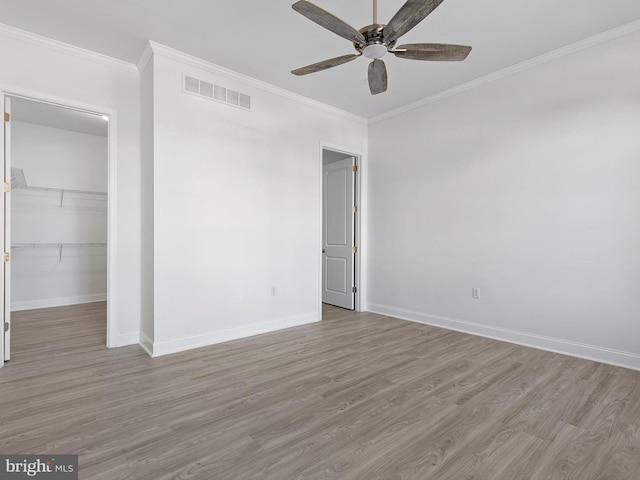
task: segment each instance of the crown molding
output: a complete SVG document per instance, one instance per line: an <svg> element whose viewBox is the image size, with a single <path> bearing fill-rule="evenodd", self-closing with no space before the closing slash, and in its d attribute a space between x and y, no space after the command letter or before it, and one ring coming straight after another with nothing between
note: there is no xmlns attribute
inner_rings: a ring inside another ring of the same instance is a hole
<svg viewBox="0 0 640 480"><path fill-rule="evenodd" d="M351 113L303 96L243 74L234 71L172 48L150 40L137 65L145 67L149 60L152 54L157 54L208 72L225 77L231 80L239 82L296 102L315 109L365 125L368 123L366 118Z"/></svg>
<svg viewBox="0 0 640 480"><path fill-rule="evenodd" d="M640 19L615 28L546 53L468 82L404 106L370 118L368 122L370 125L440 101L453 96L505 78L510 76L559 59L578 52L636 32L640 30Z"/></svg>
<svg viewBox="0 0 640 480"><path fill-rule="evenodd" d="M137 63L136 64L138 72L141 73L144 71L153 56L154 52L150 42L147 42L143 51Z"/></svg>
<svg viewBox="0 0 640 480"><path fill-rule="evenodd" d="M137 73L136 65L105 55L62 42L53 39L29 32L4 24L0 24L0 35L27 42L42 47L62 53L74 56L82 59L100 63L107 66L112 67L131 73Z"/></svg>

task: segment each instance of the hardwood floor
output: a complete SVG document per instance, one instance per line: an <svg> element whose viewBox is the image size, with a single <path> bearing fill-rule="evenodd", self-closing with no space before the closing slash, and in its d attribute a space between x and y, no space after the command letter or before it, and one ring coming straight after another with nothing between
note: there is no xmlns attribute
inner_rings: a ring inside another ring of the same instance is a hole
<svg viewBox="0 0 640 480"><path fill-rule="evenodd" d="M79 453L80 479L113 479L294 480L323 479L358 480L445 479L530 480L565 479L589 480L640 479L640 372L628 370L367 313L360 314L325 306L324 322L153 359L136 346L107 350L105 344L105 304L93 304L16 313L13 324L13 358L0 372L0 453Z"/></svg>

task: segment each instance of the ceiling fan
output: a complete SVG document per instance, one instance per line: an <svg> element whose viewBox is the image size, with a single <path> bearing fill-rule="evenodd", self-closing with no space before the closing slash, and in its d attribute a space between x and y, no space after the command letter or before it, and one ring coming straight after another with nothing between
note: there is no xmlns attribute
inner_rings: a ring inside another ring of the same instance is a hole
<svg viewBox="0 0 640 480"><path fill-rule="evenodd" d="M290 72L299 76L317 72L349 62L363 55L372 60L368 68L368 81L371 94L375 95L387 91L387 72L385 64L381 59L386 53L391 53L399 58L428 61L463 61L473 48L467 46L444 44L416 43L396 46L397 39L409 31L424 19L445 0L408 0L387 24L379 24L377 20L377 0L373 0L373 24L357 30L342 20L307 0L299 0L291 6L294 10L323 27L352 42L357 53L341 56L296 69Z"/></svg>

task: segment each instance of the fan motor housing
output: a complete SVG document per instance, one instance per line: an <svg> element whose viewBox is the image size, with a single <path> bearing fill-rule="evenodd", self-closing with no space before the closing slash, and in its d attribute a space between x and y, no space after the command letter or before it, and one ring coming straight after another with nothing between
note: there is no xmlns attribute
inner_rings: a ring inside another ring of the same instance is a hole
<svg viewBox="0 0 640 480"><path fill-rule="evenodd" d="M365 44L355 43L354 44L355 49L361 54L365 47L372 45L383 45L388 48L393 48L396 42L395 39L393 42L387 43L384 40L384 27L387 25L379 24L373 24L362 28L358 31L364 36L365 40Z"/></svg>

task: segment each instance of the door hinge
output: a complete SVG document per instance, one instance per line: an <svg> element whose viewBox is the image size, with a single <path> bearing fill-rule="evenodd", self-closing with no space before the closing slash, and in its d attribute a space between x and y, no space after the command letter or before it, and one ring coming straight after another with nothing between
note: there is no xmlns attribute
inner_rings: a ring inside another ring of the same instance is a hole
<svg viewBox="0 0 640 480"><path fill-rule="evenodd" d="M357 206L353 206L352 208L352 212L355 213L359 212L358 211L358 207Z"/></svg>
<svg viewBox="0 0 640 480"><path fill-rule="evenodd" d="M4 325L4 332L8 332L9 330L9 325L11 325L7 322L5 322Z"/></svg>
<svg viewBox="0 0 640 480"><path fill-rule="evenodd" d="M11 184L7 182L4 182L3 187L3 192L5 193L9 193L11 190Z"/></svg>
<svg viewBox="0 0 640 480"><path fill-rule="evenodd" d="M10 254L8 252L4 252L3 259L4 257L4 262L8 262L10 259Z"/></svg>
<svg viewBox="0 0 640 480"><path fill-rule="evenodd" d="M357 287L353 286L355 287L352 287L352 293L357 293Z"/></svg>
<svg viewBox="0 0 640 480"><path fill-rule="evenodd" d="M4 112L4 120L5 122L9 122L10 120L10 114L6 112Z"/></svg>
<svg viewBox="0 0 640 480"><path fill-rule="evenodd" d="M352 248L352 252L355 253L359 252L358 251L358 247L356 246L355 246Z"/></svg>
<svg viewBox="0 0 640 480"><path fill-rule="evenodd" d="M355 172L359 171L358 170L358 166L356 165L355 165L352 167L352 171Z"/></svg>

